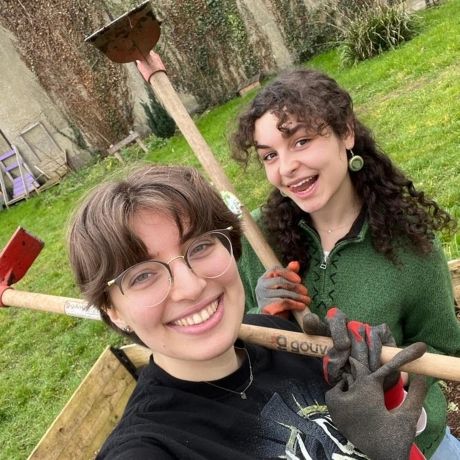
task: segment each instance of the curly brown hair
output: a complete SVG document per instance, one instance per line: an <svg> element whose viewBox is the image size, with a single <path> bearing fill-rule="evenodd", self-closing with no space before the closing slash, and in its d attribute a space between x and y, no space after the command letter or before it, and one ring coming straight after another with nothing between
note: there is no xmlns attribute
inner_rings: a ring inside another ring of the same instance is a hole
<svg viewBox="0 0 460 460"><path fill-rule="evenodd" d="M232 137L232 157L246 166L255 151L254 130L256 121L267 112L273 113L279 118L278 129L283 130L283 124L291 115L317 134L322 136L329 127L338 137L343 138L352 130L355 137L354 154L362 157L365 165L362 170L350 173L352 184L364 204L374 248L395 263L399 261L395 251L397 244L403 237L416 251L424 255L432 250L435 232L440 230L455 231L456 221L434 201L416 189L412 181L392 163L390 159L378 146L370 130L359 121L354 113L351 96L326 74L309 68L285 73L263 89L239 118L236 130ZM282 196L278 190L274 188L262 209L263 221L271 244L276 248L284 248L278 255L284 264L292 260L300 260L303 273L308 267L309 262L305 248L307 244L298 224L307 215L291 199Z"/></svg>

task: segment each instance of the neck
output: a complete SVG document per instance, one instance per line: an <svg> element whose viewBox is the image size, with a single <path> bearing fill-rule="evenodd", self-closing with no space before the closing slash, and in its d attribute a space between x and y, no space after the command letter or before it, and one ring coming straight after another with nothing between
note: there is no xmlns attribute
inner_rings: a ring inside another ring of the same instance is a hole
<svg viewBox="0 0 460 460"><path fill-rule="evenodd" d="M362 204L361 198L359 198L350 181L348 181L329 201L323 208L310 214L314 227L319 231L325 231L345 228L345 230L349 230L360 211Z"/></svg>
<svg viewBox="0 0 460 460"><path fill-rule="evenodd" d="M183 380L195 382L202 381L209 381L221 379L236 371L241 365L243 361L243 357L239 355L233 346L220 355L206 360L185 360L174 358L158 353L153 354L155 363L165 371L174 377Z"/></svg>

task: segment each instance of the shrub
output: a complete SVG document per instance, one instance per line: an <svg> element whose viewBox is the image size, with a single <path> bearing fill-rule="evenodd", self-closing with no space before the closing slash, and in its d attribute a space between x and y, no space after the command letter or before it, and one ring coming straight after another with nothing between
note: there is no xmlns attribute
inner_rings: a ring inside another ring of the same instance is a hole
<svg viewBox="0 0 460 460"><path fill-rule="evenodd" d="M342 15L340 28L343 36L340 48L341 61L343 65L352 65L358 62L375 56L387 50L396 48L399 44L412 38L416 34L417 17L408 13L403 3L388 3L381 0L376 2L363 3L354 14Z"/></svg>
<svg viewBox="0 0 460 460"><path fill-rule="evenodd" d="M169 115L163 107L156 99L152 90L146 85L150 101L141 103L147 118L147 122L152 132L159 138L168 138L174 135L176 126L174 120Z"/></svg>

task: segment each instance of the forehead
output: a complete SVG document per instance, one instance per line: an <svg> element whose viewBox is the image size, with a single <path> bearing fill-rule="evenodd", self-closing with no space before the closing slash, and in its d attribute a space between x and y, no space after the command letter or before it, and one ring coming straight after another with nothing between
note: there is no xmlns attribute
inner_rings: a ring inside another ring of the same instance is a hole
<svg viewBox="0 0 460 460"><path fill-rule="evenodd" d="M292 114L286 114L287 116L281 127L285 129L279 130L280 117L272 112L265 112L260 118L256 120L254 127L254 142L256 146L261 145L270 145L280 140L288 138L301 128L305 128L304 124L299 122Z"/></svg>
<svg viewBox="0 0 460 460"><path fill-rule="evenodd" d="M180 231L173 217L165 213L157 213L151 210L139 210L133 217L131 225L131 229L135 234L144 244L149 254L158 253L164 248L176 245L180 245Z"/></svg>

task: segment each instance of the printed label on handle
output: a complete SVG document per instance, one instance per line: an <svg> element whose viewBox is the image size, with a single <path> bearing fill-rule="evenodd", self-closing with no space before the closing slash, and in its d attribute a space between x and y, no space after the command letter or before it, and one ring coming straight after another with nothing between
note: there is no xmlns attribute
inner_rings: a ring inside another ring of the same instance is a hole
<svg viewBox="0 0 460 460"><path fill-rule="evenodd" d="M97 320L101 320L100 311L95 307L90 305L86 305L79 302L70 301L66 301L64 307L65 314L72 316L81 318Z"/></svg>

